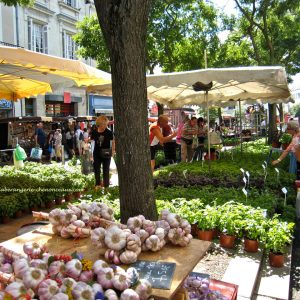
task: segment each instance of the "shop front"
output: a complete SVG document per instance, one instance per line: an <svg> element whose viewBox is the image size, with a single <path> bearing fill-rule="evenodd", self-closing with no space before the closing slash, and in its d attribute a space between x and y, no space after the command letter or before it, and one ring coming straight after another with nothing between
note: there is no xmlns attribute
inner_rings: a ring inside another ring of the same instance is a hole
<svg viewBox="0 0 300 300"><path fill-rule="evenodd" d="M110 120L113 116L113 101L112 97L95 95L94 94L90 94L89 97L89 115L93 116L104 115L111 117Z"/></svg>

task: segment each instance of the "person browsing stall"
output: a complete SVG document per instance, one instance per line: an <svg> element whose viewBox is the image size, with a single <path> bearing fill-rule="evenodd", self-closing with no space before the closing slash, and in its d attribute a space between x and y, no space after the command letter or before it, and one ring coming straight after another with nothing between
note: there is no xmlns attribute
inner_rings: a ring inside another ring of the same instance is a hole
<svg viewBox="0 0 300 300"><path fill-rule="evenodd" d="M181 161L184 162L188 161L189 162L192 160L193 156L193 147L192 149L193 139L194 135L197 135L198 132L197 119L196 117L192 117L188 122L186 122L183 128L181 138Z"/></svg>
<svg viewBox="0 0 300 300"><path fill-rule="evenodd" d="M176 131L167 136L164 137L162 133L162 129L167 126L168 126L169 118L167 115L160 115L158 118L157 122L155 122L150 126L149 133L150 142L151 162L151 169L153 173L155 166L155 155L157 151L159 148L159 144L163 144L169 142L177 135Z"/></svg>
<svg viewBox="0 0 300 300"><path fill-rule="evenodd" d="M101 169L102 166L103 178L103 185L105 188L109 187L109 171L111 159L115 152L115 141L113 132L107 128L109 121L106 116L101 116L96 119L97 130L91 132L91 140L94 140L93 160L95 180L96 182L96 187L101 185L100 179Z"/></svg>
<svg viewBox="0 0 300 300"><path fill-rule="evenodd" d="M273 167L274 166L281 162L289 153L292 153L297 164L297 170L296 172L297 176L297 180L300 180L300 141L299 124L295 121L289 121L287 125L286 133L290 133L293 137L291 142L288 147L284 150L278 159L272 162Z"/></svg>

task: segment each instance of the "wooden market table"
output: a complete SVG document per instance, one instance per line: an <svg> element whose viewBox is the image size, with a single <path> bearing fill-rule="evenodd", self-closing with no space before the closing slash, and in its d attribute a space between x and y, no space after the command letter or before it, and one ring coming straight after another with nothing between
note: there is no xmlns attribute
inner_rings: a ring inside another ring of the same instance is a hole
<svg viewBox="0 0 300 300"><path fill-rule="evenodd" d="M210 248L211 242L193 239L187 247L182 247L170 245L166 245L161 251L155 252L142 252L139 256L139 260L159 261L176 263L176 266L170 290L153 289L153 295L155 299L171 299L180 288L184 280L194 268L201 258L205 255L206 251ZM70 254L75 251L83 253L84 257L93 261L104 258L99 255L96 247L91 243L91 239L87 238L75 240L69 239L64 239L52 233L52 225L46 225L38 229L1 243L0 245L16 252L24 255L23 248L23 244L30 241L39 243L39 245L46 244L50 253L57 254Z"/></svg>

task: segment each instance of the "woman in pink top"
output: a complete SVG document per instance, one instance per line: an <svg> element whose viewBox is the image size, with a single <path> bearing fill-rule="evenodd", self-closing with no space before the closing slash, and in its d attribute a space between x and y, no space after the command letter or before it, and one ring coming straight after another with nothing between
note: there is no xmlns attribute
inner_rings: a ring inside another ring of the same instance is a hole
<svg viewBox="0 0 300 300"><path fill-rule="evenodd" d="M298 123L294 121L290 121L287 125L287 127L286 132L294 136L293 137L293 138L287 149L284 150L278 159L272 162L273 166L277 164L281 161L287 156L289 152L292 152L295 156L297 160L297 180L299 180L300 178L300 146L299 148L300 140L299 125Z"/></svg>

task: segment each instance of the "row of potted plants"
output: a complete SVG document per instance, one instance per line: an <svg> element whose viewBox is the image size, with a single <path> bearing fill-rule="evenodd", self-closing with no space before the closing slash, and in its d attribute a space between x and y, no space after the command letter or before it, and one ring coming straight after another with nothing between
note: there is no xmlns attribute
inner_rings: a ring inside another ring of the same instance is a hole
<svg viewBox="0 0 300 300"><path fill-rule="evenodd" d="M2 220L7 220L7 217L17 216L21 211L26 212L32 210L36 210L42 207L49 208L53 205L55 200L56 204L61 204L64 197L66 201L79 197L81 191L94 185L94 180L92 175L87 176L82 175L78 167L65 167L61 165L43 165L38 163L26 162L23 169L16 169L12 166L5 166L0 169L0 188L1 192L0 205L0 216Z"/></svg>

